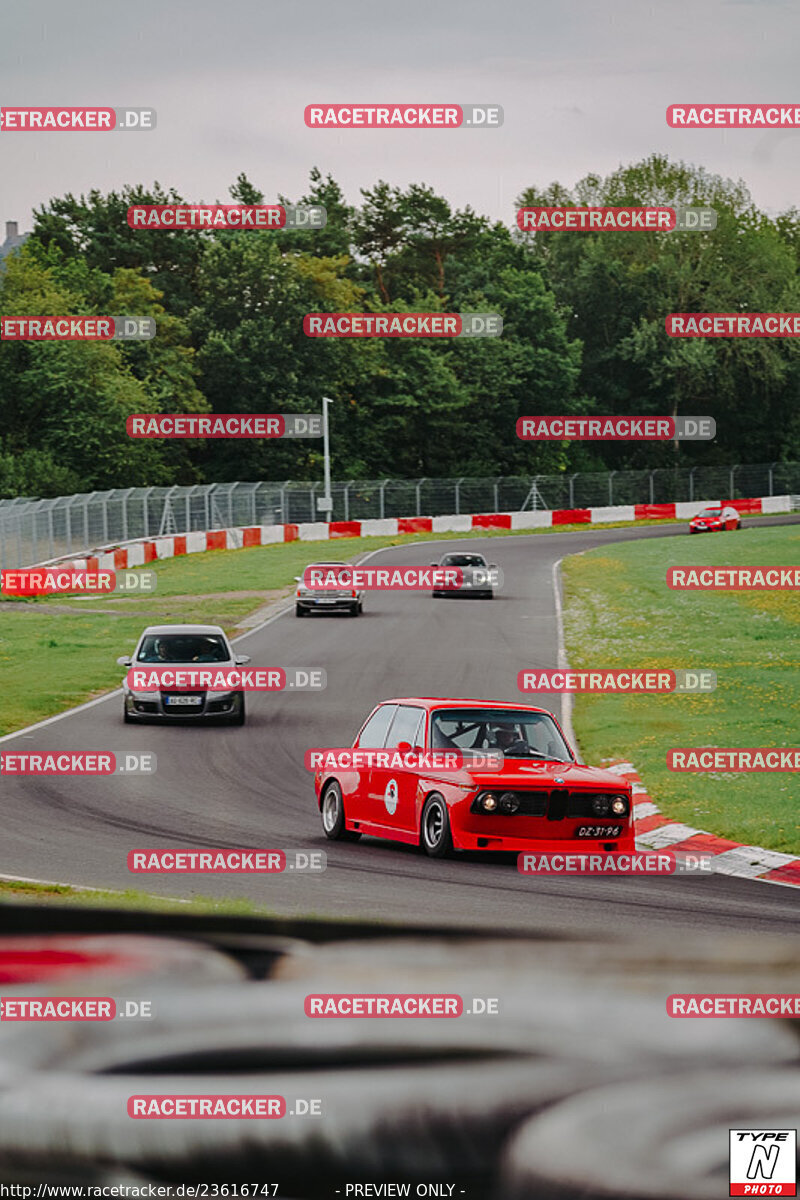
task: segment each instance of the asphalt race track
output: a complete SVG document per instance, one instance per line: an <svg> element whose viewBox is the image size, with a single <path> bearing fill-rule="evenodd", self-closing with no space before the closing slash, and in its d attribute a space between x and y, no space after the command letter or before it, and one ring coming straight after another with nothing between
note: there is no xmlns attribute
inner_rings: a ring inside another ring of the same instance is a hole
<svg viewBox="0 0 800 1200"><path fill-rule="evenodd" d="M8 876L118 889L133 887L161 894L246 896L278 913L380 918L422 924L454 924L487 930L641 932L657 928L786 932L797 927L797 895L787 888L727 877L618 879L521 877L511 857L468 856L434 862L412 848L365 839L354 845L325 840L303 754L310 747L348 745L373 704L388 697L419 694L525 701L515 686L520 666L556 667L556 621L551 571L556 560L584 549L635 538L685 536L685 527L650 527L456 541L457 549L477 549L502 568L506 584L494 601L436 600L423 593L367 593L365 615L357 620L327 616L296 620L292 608L236 643L259 666L325 667L328 689L317 693L249 694L246 727L123 725L119 693L35 730L3 739L4 750L148 750L158 754L157 775L104 778L3 778L0 872ZM130 849L149 847L253 847L326 850L329 869L318 875L131 876L125 862ZM381 560L424 565L446 549L447 540L380 551ZM560 717L560 696L542 700ZM325 550L309 544L309 561Z"/></svg>

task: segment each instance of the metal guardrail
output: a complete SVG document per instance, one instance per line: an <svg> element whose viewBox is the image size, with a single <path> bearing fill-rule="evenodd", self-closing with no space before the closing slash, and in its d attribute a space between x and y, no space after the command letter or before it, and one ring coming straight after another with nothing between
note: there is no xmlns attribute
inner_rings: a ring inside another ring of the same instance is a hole
<svg viewBox="0 0 800 1200"><path fill-rule="evenodd" d="M323 519L316 504L323 493L322 482L240 482L185 486L117 489L49 499L0 499L0 566L8 568L33 564L89 549L147 537L239 526L300 523ZM339 481L332 484L333 520L575 508L643 503L726 499L800 493L800 462L673 469L479 478Z"/></svg>

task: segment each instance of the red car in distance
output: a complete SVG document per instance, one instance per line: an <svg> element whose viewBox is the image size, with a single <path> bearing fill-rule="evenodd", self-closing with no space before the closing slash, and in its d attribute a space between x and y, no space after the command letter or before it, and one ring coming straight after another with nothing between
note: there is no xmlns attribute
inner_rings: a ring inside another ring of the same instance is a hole
<svg viewBox="0 0 800 1200"><path fill-rule="evenodd" d="M492 701L416 697L387 700L375 708L359 732L352 748L375 749L459 751L467 759L462 769L445 771L410 769L317 769L313 778L324 831L329 839L354 841L365 835L421 846L430 857L441 858L453 851L555 852L593 845L604 851L630 851L635 849L631 785L609 771L578 764L553 714L542 708ZM491 751L503 751L500 769L470 768L469 757Z"/></svg>
<svg viewBox="0 0 800 1200"><path fill-rule="evenodd" d="M690 534L705 532L729 530L738 530L741 526L741 516L735 507L716 504L706 507L691 520L689 530Z"/></svg>

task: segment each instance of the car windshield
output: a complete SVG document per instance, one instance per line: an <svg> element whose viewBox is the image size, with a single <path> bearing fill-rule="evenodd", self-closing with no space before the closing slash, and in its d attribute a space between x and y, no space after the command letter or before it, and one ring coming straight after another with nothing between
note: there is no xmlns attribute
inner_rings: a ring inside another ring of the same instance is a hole
<svg viewBox="0 0 800 1200"><path fill-rule="evenodd" d="M221 662L229 660L229 653L223 638L219 635L207 634L155 634L146 636L143 640L137 656L137 661L152 663L160 662L175 663L204 662Z"/></svg>
<svg viewBox="0 0 800 1200"><path fill-rule="evenodd" d="M717 509L709 508L702 511L699 515L702 517L707 517L720 516L722 509Z"/></svg>
<svg viewBox="0 0 800 1200"><path fill-rule="evenodd" d="M502 750L506 758L536 758L562 762L572 762L572 756L553 718L547 713L526 710L465 708L433 711L431 725L431 744L433 749L457 749L463 751Z"/></svg>
<svg viewBox="0 0 800 1200"><path fill-rule="evenodd" d="M452 554L444 556L440 564L442 566L467 567L479 567L487 565L485 560L482 555L461 553L463 554Z"/></svg>

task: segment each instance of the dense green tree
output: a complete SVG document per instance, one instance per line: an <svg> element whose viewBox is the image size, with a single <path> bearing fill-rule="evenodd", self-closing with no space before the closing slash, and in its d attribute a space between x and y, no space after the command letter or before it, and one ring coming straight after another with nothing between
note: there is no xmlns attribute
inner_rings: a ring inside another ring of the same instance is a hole
<svg viewBox="0 0 800 1200"><path fill-rule="evenodd" d="M716 230L700 233L540 233L521 235L544 270L558 301L570 315L569 329L584 345L580 387L593 397L597 412L624 413L709 414L717 420L716 444L647 445L634 443L604 448L604 459L610 465L667 465L680 457L689 461L761 461L780 457L784 432L794 418L798 354L796 344L783 339L670 339L663 324L669 312L796 311L796 263L785 228L758 212L745 186L659 155L620 169L603 179L589 174L570 193L557 183L545 190L527 189L519 200L523 205L712 206L719 216Z"/></svg>

